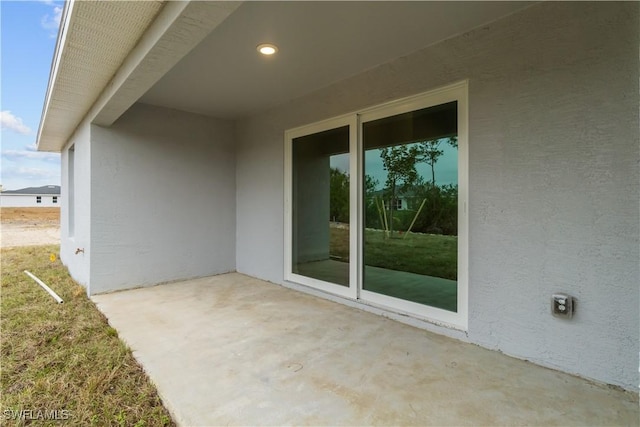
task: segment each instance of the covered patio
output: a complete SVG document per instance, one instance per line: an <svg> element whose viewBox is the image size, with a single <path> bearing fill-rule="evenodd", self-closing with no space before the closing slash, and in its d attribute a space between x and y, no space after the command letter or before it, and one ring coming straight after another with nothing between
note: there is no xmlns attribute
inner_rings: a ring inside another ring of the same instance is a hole
<svg viewBox="0 0 640 427"><path fill-rule="evenodd" d="M161 397L179 425L639 425L638 395L545 368L470 344L438 335L379 316L237 273L216 276L94 296L94 300L157 386Z"/></svg>

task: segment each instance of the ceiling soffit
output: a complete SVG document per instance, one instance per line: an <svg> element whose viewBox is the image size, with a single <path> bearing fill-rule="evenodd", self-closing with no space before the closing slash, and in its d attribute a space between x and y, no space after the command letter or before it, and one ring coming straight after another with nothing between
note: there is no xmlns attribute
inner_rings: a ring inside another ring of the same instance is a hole
<svg viewBox="0 0 640 427"><path fill-rule="evenodd" d="M527 2L246 2L158 81L140 100L145 103L222 118L236 118L249 115L304 95L430 45L465 32L530 6ZM274 43L280 50L270 58L257 53L256 48L260 43Z"/></svg>

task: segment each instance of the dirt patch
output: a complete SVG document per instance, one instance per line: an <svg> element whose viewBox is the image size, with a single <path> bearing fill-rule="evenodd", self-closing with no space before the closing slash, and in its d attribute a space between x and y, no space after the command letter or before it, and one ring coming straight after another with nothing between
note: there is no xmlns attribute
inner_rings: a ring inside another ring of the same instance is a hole
<svg viewBox="0 0 640 427"><path fill-rule="evenodd" d="M1 232L1 247L9 247L39 245L60 244L60 208L1 208L0 212Z"/></svg>
<svg viewBox="0 0 640 427"><path fill-rule="evenodd" d="M54 225L59 225L60 219L60 208L49 208L51 207L35 208L10 208L4 207L0 209L0 219L2 223L32 223Z"/></svg>

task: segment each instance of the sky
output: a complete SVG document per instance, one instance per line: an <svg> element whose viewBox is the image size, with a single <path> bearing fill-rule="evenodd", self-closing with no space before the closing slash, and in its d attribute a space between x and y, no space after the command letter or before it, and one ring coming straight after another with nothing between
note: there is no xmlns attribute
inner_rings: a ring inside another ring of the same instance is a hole
<svg viewBox="0 0 640 427"><path fill-rule="evenodd" d="M60 185L60 155L56 153L37 152L35 148L38 129L48 83L49 73L56 42L57 33L64 1L12 1L0 0L0 68L1 180L3 190L11 190L48 185Z"/></svg>
<svg viewBox="0 0 640 427"><path fill-rule="evenodd" d="M457 185L458 181L458 150L444 142L438 147L443 151L443 155L438 159L435 166L436 185ZM365 151L365 163L364 167L365 173L379 182L376 189L380 190L384 188L387 176L387 174L384 168L379 149ZM349 153L330 156L331 166L348 173L349 169ZM419 175L427 182L431 182L431 170L429 165L425 163L417 163L416 168Z"/></svg>

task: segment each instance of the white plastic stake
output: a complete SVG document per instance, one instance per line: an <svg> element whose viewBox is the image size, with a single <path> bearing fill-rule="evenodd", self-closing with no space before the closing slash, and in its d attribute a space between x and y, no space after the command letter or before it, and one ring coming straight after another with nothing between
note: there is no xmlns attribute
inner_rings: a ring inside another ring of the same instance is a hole
<svg viewBox="0 0 640 427"><path fill-rule="evenodd" d="M59 303L63 303L63 300L50 288L43 282L41 280L31 273L25 269L24 273L28 275L30 277L44 289Z"/></svg>

